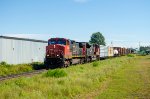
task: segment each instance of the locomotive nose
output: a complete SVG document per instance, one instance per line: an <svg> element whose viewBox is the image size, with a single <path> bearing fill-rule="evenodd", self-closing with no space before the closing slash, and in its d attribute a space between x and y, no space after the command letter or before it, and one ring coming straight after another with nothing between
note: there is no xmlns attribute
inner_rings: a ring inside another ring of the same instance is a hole
<svg viewBox="0 0 150 99"><path fill-rule="evenodd" d="M50 58L59 58L63 55L64 51L64 47L61 45L50 45L46 47L46 56Z"/></svg>

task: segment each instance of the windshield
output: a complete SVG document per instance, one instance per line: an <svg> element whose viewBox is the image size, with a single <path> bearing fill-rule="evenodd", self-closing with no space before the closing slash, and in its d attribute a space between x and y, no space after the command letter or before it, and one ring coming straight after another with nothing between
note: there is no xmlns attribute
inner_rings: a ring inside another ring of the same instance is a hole
<svg viewBox="0 0 150 99"><path fill-rule="evenodd" d="M48 45L57 44L66 45L66 40L59 39L57 40L50 40L48 41Z"/></svg>
<svg viewBox="0 0 150 99"><path fill-rule="evenodd" d="M56 41L54 40L49 40L48 43L49 44L47 45L56 44Z"/></svg>

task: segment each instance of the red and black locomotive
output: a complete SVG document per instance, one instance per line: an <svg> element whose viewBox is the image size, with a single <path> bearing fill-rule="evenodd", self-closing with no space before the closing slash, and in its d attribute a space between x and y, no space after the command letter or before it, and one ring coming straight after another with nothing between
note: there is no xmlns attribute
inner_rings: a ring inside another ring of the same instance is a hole
<svg viewBox="0 0 150 99"><path fill-rule="evenodd" d="M46 46L46 51L45 64L48 69L51 68L63 67L67 67L72 64L82 63L89 62L93 60L99 60L100 54L100 50L99 46L95 44L91 45L89 43L85 42L76 42L76 41L63 38L52 38L48 40L48 46Z"/></svg>

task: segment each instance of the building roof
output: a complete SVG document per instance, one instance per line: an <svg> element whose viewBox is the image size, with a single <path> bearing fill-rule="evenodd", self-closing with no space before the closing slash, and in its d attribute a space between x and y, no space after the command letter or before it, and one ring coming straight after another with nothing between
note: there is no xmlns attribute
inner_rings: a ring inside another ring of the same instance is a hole
<svg viewBox="0 0 150 99"><path fill-rule="evenodd" d="M47 41L41 40L32 39L26 38L13 37L5 36L0 36L0 38L9 39L20 40L29 41L38 42L47 43Z"/></svg>

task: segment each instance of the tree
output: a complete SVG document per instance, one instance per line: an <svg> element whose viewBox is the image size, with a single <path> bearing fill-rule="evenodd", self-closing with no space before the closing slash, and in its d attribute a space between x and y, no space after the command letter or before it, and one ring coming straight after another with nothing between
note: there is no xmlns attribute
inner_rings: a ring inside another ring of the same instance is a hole
<svg viewBox="0 0 150 99"><path fill-rule="evenodd" d="M105 45L106 43L105 44L105 39L103 35L101 34L103 33L97 32L95 33L93 33L89 42L92 44Z"/></svg>
<svg viewBox="0 0 150 99"><path fill-rule="evenodd" d="M140 48L140 52L142 52L148 55L149 53L150 55L150 46L141 46Z"/></svg>

